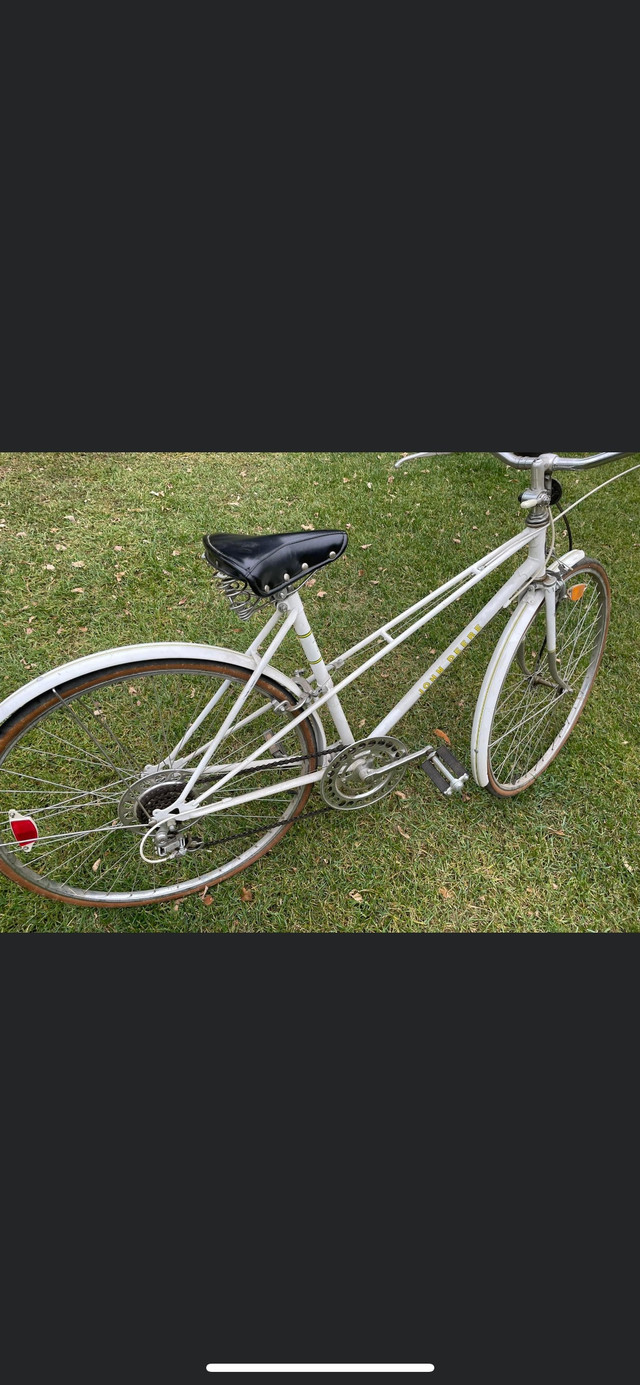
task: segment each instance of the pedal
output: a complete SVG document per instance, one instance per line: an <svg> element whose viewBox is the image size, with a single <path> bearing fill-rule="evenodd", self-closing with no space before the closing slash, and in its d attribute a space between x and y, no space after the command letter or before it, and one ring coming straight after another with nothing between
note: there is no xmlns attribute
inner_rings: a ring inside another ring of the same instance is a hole
<svg viewBox="0 0 640 1385"><path fill-rule="evenodd" d="M444 796L452 797L454 793L462 791L463 784L469 780L469 773L450 751L444 747L438 747L438 751L432 751L427 758L421 763L421 767L437 788Z"/></svg>
<svg viewBox="0 0 640 1385"><path fill-rule="evenodd" d="M454 775L456 779L464 778L468 780L469 774L465 767L459 762L449 749L443 746L438 748L437 753L438 758Z"/></svg>
<svg viewBox="0 0 640 1385"><path fill-rule="evenodd" d="M429 757L421 763L421 767L437 788L443 795L447 795L450 788L450 783L438 770L433 764L431 759Z"/></svg>

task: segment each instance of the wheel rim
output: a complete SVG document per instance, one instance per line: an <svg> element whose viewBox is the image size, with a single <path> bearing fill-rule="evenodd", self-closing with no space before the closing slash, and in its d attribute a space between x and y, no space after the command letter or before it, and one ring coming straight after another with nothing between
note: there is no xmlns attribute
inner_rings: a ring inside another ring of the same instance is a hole
<svg viewBox="0 0 640 1385"><path fill-rule="evenodd" d="M557 629L557 657L559 672L569 689L559 689L551 677L546 652L546 624L544 603L537 611L503 681L493 717L488 748L489 783L497 792L518 793L542 774L562 748L581 714L592 687L603 653L609 618L609 591L605 573L594 566L574 571L567 580L567 593L559 602L556 615ZM585 591L573 601L569 595L583 586Z"/></svg>
<svg viewBox="0 0 640 1385"><path fill-rule="evenodd" d="M242 869L276 843L301 809L310 791L308 785L212 815L185 829L204 843L198 849L145 864L138 848L148 825L137 806L167 806L162 784L184 784L198 761L197 755L183 768L144 773L167 758L188 725L197 717L218 687L229 679L230 687L182 754L186 755L208 741L220 725L249 674L235 666L188 664L128 667L58 692L40 711L25 714L0 751L0 860L7 874L29 888L70 902L114 906L168 900L197 891ZM269 753L266 737L284 729L288 713L275 708L290 705L284 690L261 678L238 716L242 728L231 730L207 771L207 790L232 765L263 743L265 767L231 782L224 795L265 787L314 770L316 745L312 726L304 721L278 743L296 765L288 769ZM41 836L28 853L15 846L9 826L9 809L33 816Z"/></svg>

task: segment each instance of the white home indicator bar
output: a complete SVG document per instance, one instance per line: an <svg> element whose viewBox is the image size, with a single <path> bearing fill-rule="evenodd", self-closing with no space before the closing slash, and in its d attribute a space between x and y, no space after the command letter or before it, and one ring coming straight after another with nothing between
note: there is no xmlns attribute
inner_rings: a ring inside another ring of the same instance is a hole
<svg viewBox="0 0 640 1385"><path fill-rule="evenodd" d="M435 1368L433 1364L412 1365L404 1364L397 1365L385 1364L381 1365L367 1364L360 1365L352 1364L310 1364L304 1365L282 1364L261 1365L253 1364L218 1365L208 1364L206 1368L208 1372L215 1373L233 1372L237 1373L310 1372L335 1372L420 1373L434 1372Z"/></svg>

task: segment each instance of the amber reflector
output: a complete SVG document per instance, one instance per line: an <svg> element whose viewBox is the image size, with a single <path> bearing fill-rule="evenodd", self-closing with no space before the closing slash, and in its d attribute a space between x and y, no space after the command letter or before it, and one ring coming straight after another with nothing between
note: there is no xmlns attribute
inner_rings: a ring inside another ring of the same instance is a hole
<svg viewBox="0 0 640 1385"><path fill-rule="evenodd" d="M586 584L580 584L573 587L569 592L570 599L575 602L582 598L586 590Z"/></svg>

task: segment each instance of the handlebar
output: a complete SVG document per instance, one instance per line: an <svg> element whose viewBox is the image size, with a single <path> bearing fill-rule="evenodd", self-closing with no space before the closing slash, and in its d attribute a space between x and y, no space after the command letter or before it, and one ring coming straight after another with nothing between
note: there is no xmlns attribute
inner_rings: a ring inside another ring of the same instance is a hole
<svg viewBox="0 0 640 1385"><path fill-rule="evenodd" d="M545 469L549 471L566 470L584 470L626 457L633 454L626 452L602 452L586 458L561 458L553 453L541 453L538 458L519 455L512 452L497 452L492 454L511 466L525 470L530 470L533 461L544 459L546 464Z"/></svg>
<svg viewBox="0 0 640 1385"><path fill-rule="evenodd" d="M523 470L530 470L534 461L545 459L545 470L550 472L560 470L584 470L632 455L630 452L602 452L586 458L561 458L553 453L541 453L536 456L526 456L512 452L495 452L491 454L504 461L507 465ZM451 452L419 452L402 458L394 464L397 468L412 460L429 457L451 455Z"/></svg>

